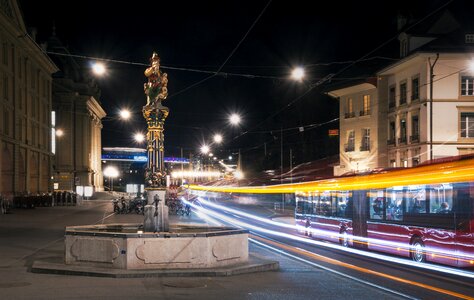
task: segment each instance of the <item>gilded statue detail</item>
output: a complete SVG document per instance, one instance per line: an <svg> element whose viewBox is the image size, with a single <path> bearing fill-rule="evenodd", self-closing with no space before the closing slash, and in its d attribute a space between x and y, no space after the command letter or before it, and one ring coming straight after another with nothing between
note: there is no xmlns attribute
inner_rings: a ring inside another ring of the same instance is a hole
<svg viewBox="0 0 474 300"><path fill-rule="evenodd" d="M159 68L160 66L160 59L157 53L154 51L150 60L151 66L146 69L144 73L147 78L148 78L148 82L144 84L144 90L147 97L147 106L161 106L161 101L165 100L168 94L167 87L168 80L167 73L162 73Z"/></svg>

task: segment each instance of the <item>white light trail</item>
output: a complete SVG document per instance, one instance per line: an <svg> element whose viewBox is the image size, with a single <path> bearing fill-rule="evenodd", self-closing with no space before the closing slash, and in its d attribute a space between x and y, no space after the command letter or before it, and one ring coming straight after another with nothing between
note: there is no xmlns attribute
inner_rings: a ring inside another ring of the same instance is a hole
<svg viewBox="0 0 474 300"><path fill-rule="evenodd" d="M237 226L251 230L268 234L318 246L339 250L359 255L373 258L417 268L430 270L470 278L474 278L474 273L458 269L442 266L426 264L427 263L416 263L410 260L388 256L384 255L341 246L336 244L327 243L277 231L271 230L253 225L242 221L234 219L217 212L198 206L193 203L189 202L182 198L183 202L190 205L200 212L214 217ZM274 221L266 220L268 221L276 223L283 227L292 226L287 224L282 224ZM234 210L230 209L234 213L242 215L247 214ZM202 199L198 199L207 205L211 202ZM262 218L256 217L249 214L252 218L264 219ZM218 207L223 207L218 205L214 204Z"/></svg>

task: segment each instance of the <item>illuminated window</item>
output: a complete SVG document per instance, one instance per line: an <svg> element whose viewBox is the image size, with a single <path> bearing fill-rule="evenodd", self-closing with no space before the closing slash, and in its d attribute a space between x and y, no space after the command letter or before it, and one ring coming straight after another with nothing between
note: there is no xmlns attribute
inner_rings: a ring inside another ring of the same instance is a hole
<svg viewBox="0 0 474 300"><path fill-rule="evenodd" d="M363 98L363 109L360 113L361 116L368 115L370 114L370 95L364 95Z"/></svg>
<svg viewBox="0 0 474 300"><path fill-rule="evenodd" d="M404 82L400 84L400 105L406 104L407 100L407 84L408 83Z"/></svg>
<svg viewBox="0 0 474 300"><path fill-rule="evenodd" d="M470 76L465 75L461 76L461 95L464 96L473 96L474 94L474 76Z"/></svg>
<svg viewBox="0 0 474 300"><path fill-rule="evenodd" d="M346 152L350 152L354 151L355 147L355 131L353 130L351 130L347 132L347 137L348 135L346 147Z"/></svg>
<svg viewBox="0 0 474 300"><path fill-rule="evenodd" d="M362 130L362 136L361 147L360 151L370 151L370 128L365 128L363 129Z"/></svg>
<svg viewBox="0 0 474 300"><path fill-rule="evenodd" d="M460 119L461 125L461 137L464 138L474 138L474 112L461 112L461 121Z"/></svg>

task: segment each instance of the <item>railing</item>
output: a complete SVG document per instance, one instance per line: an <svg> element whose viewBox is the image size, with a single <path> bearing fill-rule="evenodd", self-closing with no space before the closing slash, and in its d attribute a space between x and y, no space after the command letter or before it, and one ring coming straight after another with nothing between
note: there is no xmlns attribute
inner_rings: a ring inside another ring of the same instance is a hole
<svg viewBox="0 0 474 300"><path fill-rule="evenodd" d="M356 117L355 116L355 112L348 112L350 113L345 113L345 119L352 118Z"/></svg>
<svg viewBox="0 0 474 300"><path fill-rule="evenodd" d="M353 144L346 144L344 148L345 150L345 152L351 152L355 151L355 145Z"/></svg>
<svg viewBox="0 0 474 300"><path fill-rule="evenodd" d="M387 145L395 145L395 138L387 140Z"/></svg>
<svg viewBox="0 0 474 300"><path fill-rule="evenodd" d="M370 115L370 109L366 110L361 110L360 112L360 116L365 116Z"/></svg>
<svg viewBox="0 0 474 300"><path fill-rule="evenodd" d="M360 151L370 151L370 144L362 144L360 147Z"/></svg>
<svg viewBox="0 0 474 300"><path fill-rule="evenodd" d="M419 135L413 135L411 136L410 137L410 143L419 142Z"/></svg>
<svg viewBox="0 0 474 300"><path fill-rule="evenodd" d="M407 142L407 138L406 137L402 137L398 139L398 143L401 144L406 144Z"/></svg>

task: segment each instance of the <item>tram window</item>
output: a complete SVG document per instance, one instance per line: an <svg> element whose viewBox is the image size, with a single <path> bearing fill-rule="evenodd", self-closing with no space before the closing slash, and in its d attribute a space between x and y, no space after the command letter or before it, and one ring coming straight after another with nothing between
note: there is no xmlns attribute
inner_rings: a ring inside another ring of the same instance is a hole
<svg viewBox="0 0 474 300"><path fill-rule="evenodd" d="M369 199L369 203L370 219L379 220L385 219L384 218L385 202L384 195L384 191L382 190L372 190L368 193Z"/></svg>
<svg viewBox="0 0 474 300"><path fill-rule="evenodd" d="M336 216L338 217L345 218L352 218L352 193L348 191L343 191L338 193L337 198Z"/></svg>
<svg viewBox="0 0 474 300"><path fill-rule="evenodd" d="M331 206L332 208L331 201L331 193L328 191L326 191L320 194L319 202L317 214L320 215L326 216L330 216L332 215Z"/></svg>
<svg viewBox="0 0 474 300"><path fill-rule="evenodd" d="M303 212L304 203L306 202L307 198L308 197L304 194L296 194L296 213L298 214L302 214Z"/></svg>
<svg viewBox="0 0 474 300"><path fill-rule="evenodd" d="M440 184L438 185L430 185L429 189L430 209L430 213L442 214L446 213L450 213L453 207L453 188L452 184Z"/></svg>
<svg viewBox="0 0 474 300"><path fill-rule="evenodd" d="M311 193L310 194L310 208L308 208L312 211L308 214L314 215L315 214L317 214L317 206L319 201L319 197L318 192L313 192Z"/></svg>
<svg viewBox="0 0 474 300"><path fill-rule="evenodd" d="M395 187L397 188L391 188L386 190L386 220L402 221L403 219L403 188L399 187Z"/></svg>
<svg viewBox="0 0 474 300"><path fill-rule="evenodd" d="M426 189L424 185L419 185L421 186L409 186L407 191L406 194L406 201L405 199L406 207L406 212L412 214L424 214L427 212L426 209Z"/></svg>

